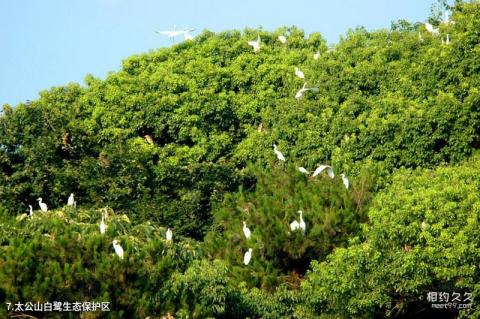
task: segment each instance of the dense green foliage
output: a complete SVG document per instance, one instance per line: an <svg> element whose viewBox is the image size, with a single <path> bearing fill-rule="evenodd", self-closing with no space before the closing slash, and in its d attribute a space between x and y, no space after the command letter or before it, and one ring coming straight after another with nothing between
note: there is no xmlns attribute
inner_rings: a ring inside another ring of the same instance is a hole
<svg viewBox="0 0 480 319"><path fill-rule="evenodd" d="M426 31L423 23L394 22L389 30L368 31L361 27L350 31L330 48L318 32L307 36L294 26L270 32L252 29L214 33L205 31L194 40L125 59L120 70L101 80L87 75L84 86L71 84L41 92L39 100L5 107L0 119L0 302L104 299L112 303L113 313L89 313L90 318L159 318L170 314L178 318L349 318L438 316L424 297L430 291L465 291L474 293L473 307L478 307L480 272L480 181L480 3L458 1L452 8L454 23L442 23L435 13L429 20L441 32L437 37ZM334 166L335 179L322 174L314 179L299 172L297 166L313 171L320 163ZM304 82L293 75L295 65L304 72L309 86L318 87L318 93L306 92L301 100L293 98ZM41 196L51 209L48 213L36 213L32 219L23 214ZM111 207L106 235L100 235L98 229L102 207ZM307 232L289 230L298 210L302 210ZM117 238L126 251L123 261L113 251L112 240ZM246 44L261 35L261 51L256 53ZM78 209L64 207L68 194L75 193ZM288 161L277 161L271 145L276 144ZM174 243L164 241L167 226L174 230ZM243 265L243 255L252 247L252 260L248 266ZM479 309L460 312L464 317L480 317ZM242 233L243 220L253 233L248 241ZM339 173L347 174L351 187L344 188ZM276 40L281 33L288 37L285 45ZM441 43L448 33L451 44ZM441 315L456 316L457 312L446 312ZM0 308L0 316L6 316L5 308Z"/></svg>

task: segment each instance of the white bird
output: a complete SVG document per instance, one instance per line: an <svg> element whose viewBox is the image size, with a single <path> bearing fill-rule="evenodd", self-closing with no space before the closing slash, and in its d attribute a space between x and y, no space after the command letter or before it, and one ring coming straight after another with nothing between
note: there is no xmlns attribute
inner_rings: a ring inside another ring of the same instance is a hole
<svg viewBox="0 0 480 319"><path fill-rule="evenodd" d="M294 67L295 71L295 75L301 79L304 79L305 78L304 74L298 67Z"/></svg>
<svg viewBox="0 0 480 319"><path fill-rule="evenodd" d="M300 226L298 221L294 220L291 224L290 222L290 227L291 231L296 231Z"/></svg>
<svg viewBox="0 0 480 319"><path fill-rule="evenodd" d="M439 34L439 30L438 28L434 28L431 24L427 22L426 24L425 22L425 27L427 31L431 33L433 35L437 35Z"/></svg>
<svg viewBox="0 0 480 319"><path fill-rule="evenodd" d="M243 232L247 240L248 239L249 239L251 235L251 233L250 229L246 226L246 222L244 220L243 223Z"/></svg>
<svg viewBox="0 0 480 319"><path fill-rule="evenodd" d="M283 154L279 151L278 150L276 144L273 144L274 152L276 155L278 160L285 161L286 161L286 160Z"/></svg>
<svg viewBox="0 0 480 319"><path fill-rule="evenodd" d="M302 217L303 212L300 210L301 211L296 212L300 214L300 221L294 220L291 224L290 222L290 227L291 231L295 231L299 229L301 229L305 234L306 229L306 225Z"/></svg>
<svg viewBox="0 0 480 319"><path fill-rule="evenodd" d="M102 235L105 234L106 228L105 220L105 216L106 215L102 214L102 217L99 228L100 228L100 232Z"/></svg>
<svg viewBox="0 0 480 319"><path fill-rule="evenodd" d="M284 35L280 35L279 37L278 35L278 40L283 44L285 44L287 41L286 37Z"/></svg>
<svg viewBox="0 0 480 319"><path fill-rule="evenodd" d="M74 195L75 194L71 193L67 201L67 206L74 206Z"/></svg>
<svg viewBox="0 0 480 319"><path fill-rule="evenodd" d="M349 187L349 181L347 177L346 177L344 173L340 174L344 185L347 190Z"/></svg>
<svg viewBox="0 0 480 319"><path fill-rule="evenodd" d="M29 216L32 217L33 215L33 209L32 205L28 205L29 207Z"/></svg>
<svg viewBox="0 0 480 319"><path fill-rule="evenodd" d="M298 167L298 169L301 173L308 174L309 172L303 167Z"/></svg>
<svg viewBox="0 0 480 319"><path fill-rule="evenodd" d="M41 197L36 200L40 202L39 203L40 208L43 212L47 212L48 208L46 204L42 202L42 198Z"/></svg>
<svg viewBox="0 0 480 319"><path fill-rule="evenodd" d="M334 177L334 172L332 167L328 165L321 165L313 172L312 177L315 177L321 173L322 171L326 169L329 177L333 179Z"/></svg>
<svg viewBox="0 0 480 319"><path fill-rule="evenodd" d="M418 35L418 39L421 43L422 42L424 41L423 37L419 31Z"/></svg>
<svg viewBox="0 0 480 319"><path fill-rule="evenodd" d="M192 29L189 29L185 30L185 31L183 35L184 35L184 40L193 40L193 36L189 33L194 30Z"/></svg>
<svg viewBox="0 0 480 319"><path fill-rule="evenodd" d="M176 30L176 26L174 24L174 30L168 31L156 31L156 33L167 36L169 38L173 41L175 37L179 36L180 35L184 35L185 40L188 40L192 38L190 34L190 32L194 31L194 29L189 29L185 28L184 30Z"/></svg>
<svg viewBox="0 0 480 319"><path fill-rule="evenodd" d="M119 245L117 240L113 240L113 249L114 247L116 254L120 257L118 258L123 259L124 255L124 251L122 247Z"/></svg>
<svg viewBox="0 0 480 319"><path fill-rule="evenodd" d="M296 93L295 98L299 100L303 95L303 93L310 90L311 91L315 93L319 92L319 89L315 87L309 88L306 87L306 83L304 83L303 87Z"/></svg>
<svg viewBox="0 0 480 319"><path fill-rule="evenodd" d="M166 240L168 241L172 241L173 233L171 229L169 228L167 228L166 235Z"/></svg>
<svg viewBox="0 0 480 319"><path fill-rule="evenodd" d="M425 229L427 225L425 222L426 221L422 221L421 225L421 229Z"/></svg>
<svg viewBox="0 0 480 319"><path fill-rule="evenodd" d="M314 60L318 60L320 57L320 53L318 50L313 56Z"/></svg>
<svg viewBox="0 0 480 319"><path fill-rule="evenodd" d="M248 45L252 46L254 50L254 52L259 52L260 50L260 44L261 40L259 34L256 41L248 41Z"/></svg>
<svg viewBox="0 0 480 319"><path fill-rule="evenodd" d="M248 265L251 259L252 255L252 248L249 248L247 252L244 255L244 259L243 261L245 265Z"/></svg>
<svg viewBox="0 0 480 319"><path fill-rule="evenodd" d="M305 233L306 229L306 225L302 217L303 213L300 209L297 213L301 214L300 215L300 217L299 228L302 229L303 233Z"/></svg>

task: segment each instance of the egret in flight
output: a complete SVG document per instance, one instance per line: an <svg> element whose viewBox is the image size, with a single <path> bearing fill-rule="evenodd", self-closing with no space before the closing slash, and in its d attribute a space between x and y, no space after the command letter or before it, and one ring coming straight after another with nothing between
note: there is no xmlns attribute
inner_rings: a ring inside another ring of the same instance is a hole
<svg viewBox="0 0 480 319"><path fill-rule="evenodd" d="M305 79L304 73L297 67L294 67L295 71L295 75L301 79Z"/></svg>
<svg viewBox="0 0 480 319"><path fill-rule="evenodd" d="M286 160L283 154L279 151L278 150L276 144L273 144L274 152L276 155L278 160L282 161L286 161Z"/></svg>
<svg viewBox="0 0 480 319"><path fill-rule="evenodd" d="M280 35L279 37L278 35L278 40L283 44L285 44L287 41L286 37L284 35Z"/></svg>
<svg viewBox="0 0 480 319"><path fill-rule="evenodd" d="M251 234L251 233L250 229L246 226L246 222L244 220L243 222L243 232L247 240L250 238Z"/></svg>
<svg viewBox="0 0 480 319"><path fill-rule="evenodd" d="M303 167L298 167L298 169L301 173L308 174L309 172Z"/></svg>
<svg viewBox="0 0 480 319"><path fill-rule="evenodd" d="M349 187L349 181L347 177L346 177L344 173L340 174L344 185L347 190Z"/></svg>
<svg viewBox="0 0 480 319"><path fill-rule="evenodd" d="M248 265L251 259L252 255L252 250L254 249L250 248L249 248L247 252L244 255L244 259L243 261L245 265Z"/></svg>
<svg viewBox="0 0 480 319"><path fill-rule="evenodd" d="M437 35L439 34L439 30L438 28L434 28L431 24L427 22L426 24L425 22L425 27L427 31L431 33L433 35Z"/></svg>
<svg viewBox="0 0 480 319"><path fill-rule="evenodd" d="M74 206L75 201L74 200L74 195L75 194L71 193L67 201L67 206Z"/></svg>
<svg viewBox="0 0 480 319"><path fill-rule="evenodd" d="M112 245L113 243L113 247L116 253L119 257L121 259L123 259L124 255L124 251L122 247L120 245L117 240L113 240Z"/></svg>
<svg viewBox="0 0 480 319"><path fill-rule="evenodd" d="M298 101L301 97L302 98L304 92L309 91L309 90L315 93L318 93L319 91L319 89L315 87L308 88L306 87L306 83L304 83L303 87L296 93L295 97Z"/></svg>
<svg viewBox="0 0 480 319"><path fill-rule="evenodd" d="M171 229L169 228L167 228L166 235L166 240L168 241L172 241L173 233Z"/></svg>
<svg viewBox="0 0 480 319"><path fill-rule="evenodd" d="M260 44L261 40L259 34L256 41L248 41L248 45L252 46L254 51L255 52L259 52L260 50Z"/></svg>
<svg viewBox="0 0 480 319"><path fill-rule="evenodd" d="M40 202L39 203L40 208L43 212L47 212L48 208L46 204L42 202L42 198L40 197L36 200Z"/></svg>
<svg viewBox="0 0 480 319"><path fill-rule="evenodd" d="M321 173L322 171L327 170L327 173L329 177L333 179L334 177L334 172L332 167L328 165L324 165L322 164L313 172L312 177L315 177Z"/></svg>
<svg viewBox="0 0 480 319"><path fill-rule="evenodd" d="M184 35L185 40L191 39L192 38L190 34L190 32L194 31L194 29L189 29L185 28L184 30L176 30L176 26L174 24L174 30L168 31L156 31L156 33L167 36L169 38L173 41L175 37L179 36L180 35Z"/></svg>

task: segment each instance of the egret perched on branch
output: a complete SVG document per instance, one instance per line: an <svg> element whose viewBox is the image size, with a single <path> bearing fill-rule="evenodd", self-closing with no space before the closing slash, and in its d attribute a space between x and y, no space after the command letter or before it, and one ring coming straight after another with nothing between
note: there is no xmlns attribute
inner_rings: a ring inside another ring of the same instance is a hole
<svg viewBox="0 0 480 319"><path fill-rule="evenodd" d="M167 228L166 235L166 240L168 241L172 241L173 233L171 229L169 228Z"/></svg>
<svg viewBox="0 0 480 319"><path fill-rule="evenodd" d="M286 161L286 160L283 154L279 151L278 150L276 144L273 144L274 152L276 155L278 160L282 161Z"/></svg>
<svg viewBox="0 0 480 319"><path fill-rule="evenodd" d="M124 251L122 247L119 245L117 240L113 240L113 242L112 240L113 246L117 255L118 255L120 259L123 259L124 255Z"/></svg>
<svg viewBox="0 0 480 319"><path fill-rule="evenodd" d="M347 177L346 177L344 173L340 174L344 185L347 190L349 187L349 181Z"/></svg>
<svg viewBox="0 0 480 319"><path fill-rule="evenodd" d="M313 172L312 177L315 177L321 173L322 171L327 170L327 173L329 177L333 179L334 177L334 172L332 167L328 165L321 165Z"/></svg>
<svg viewBox="0 0 480 319"><path fill-rule="evenodd" d="M248 41L248 45L252 46L254 50L254 52L259 52L260 50L260 44L261 40L259 34L256 41Z"/></svg>
<svg viewBox="0 0 480 319"><path fill-rule="evenodd" d="M300 210L296 213L300 214L300 220L299 222L295 220L291 223L290 222L290 227L291 231L295 231L299 229L301 229L304 234L306 230L306 225L302 217L303 212Z"/></svg>
<svg viewBox="0 0 480 319"><path fill-rule="evenodd" d="M304 73L297 67L294 67L295 71L295 75L301 79L305 79Z"/></svg>
<svg viewBox="0 0 480 319"><path fill-rule="evenodd" d="M74 195L75 194L71 193L67 201L67 206L74 206L75 201L74 200Z"/></svg>
<svg viewBox="0 0 480 319"><path fill-rule="evenodd" d="M105 214L102 213L102 217L99 228L100 228L100 231L101 235L105 234L106 229L105 218Z"/></svg>
<svg viewBox="0 0 480 319"><path fill-rule="evenodd" d="M425 27L427 31L431 33L433 35L439 35L439 30L438 28L434 28L431 24L427 22L426 24L425 22Z"/></svg>
<svg viewBox="0 0 480 319"><path fill-rule="evenodd" d="M301 173L308 174L309 172L303 167L298 167L298 169Z"/></svg>
<svg viewBox="0 0 480 319"><path fill-rule="evenodd" d="M318 60L320 57L320 53L318 50L313 56L314 60Z"/></svg>
<svg viewBox="0 0 480 319"><path fill-rule="evenodd" d="M245 265L248 265L251 259L252 255L252 250L254 249L250 248L249 248L247 252L244 255L244 259L243 261Z"/></svg>
<svg viewBox="0 0 480 319"><path fill-rule="evenodd" d="M285 44L287 41L286 37L284 35L280 35L279 37L278 35L278 40L283 44Z"/></svg>
<svg viewBox="0 0 480 319"><path fill-rule="evenodd" d="M32 205L28 205L29 207L29 216L32 217L33 215L33 209Z"/></svg>
<svg viewBox="0 0 480 319"><path fill-rule="evenodd" d="M43 212L47 212L48 208L46 204L42 202L42 198L40 197L36 200L40 202L39 203L40 208Z"/></svg>
<svg viewBox="0 0 480 319"><path fill-rule="evenodd" d="M251 233L250 229L246 226L246 222L244 220L243 222L243 232L247 240L250 238L251 234Z"/></svg>
<svg viewBox="0 0 480 319"><path fill-rule="evenodd" d="M301 214L300 215L300 217L299 228L302 229L303 233L305 233L306 229L306 225L302 217L303 213L300 209L297 213Z"/></svg>
<svg viewBox="0 0 480 319"><path fill-rule="evenodd" d="M449 45L450 43L450 39L449 34L447 34L445 42L446 45Z"/></svg>
<svg viewBox="0 0 480 319"><path fill-rule="evenodd" d="M314 93L318 93L319 91L319 89L315 87L308 88L306 87L306 83L304 83L303 87L296 93L295 97L298 101L303 95L303 93L310 90L311 91Z"/></svg>

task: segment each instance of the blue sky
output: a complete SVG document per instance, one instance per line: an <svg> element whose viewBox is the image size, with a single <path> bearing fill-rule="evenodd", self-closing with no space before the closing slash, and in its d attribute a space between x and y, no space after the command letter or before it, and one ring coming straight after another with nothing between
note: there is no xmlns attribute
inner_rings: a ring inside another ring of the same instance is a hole
<svg viewBox="0 0 480 319"><path fill-rule="evenodd" d="M190 27L195 28L194 36L204 29L215 31L261 26L267 30L273 30L281 26L297 26L309 33L318 31L332 44L351 27L364 26L369 30L389 27L391 21L402 18L412 21L423 21L428 17L433 0L264 0L244 0L240 1L216 0L192 0L176 1L148 0L0 0L0 106L6 103L15 105L28 99L37 99L39 91L71 82L83 83L86 74L103 77L110 71L118 70L123 59L131 55L170 45L169 40L156 34L154 30L169 30L176 24L177 28Z"/></svg>

